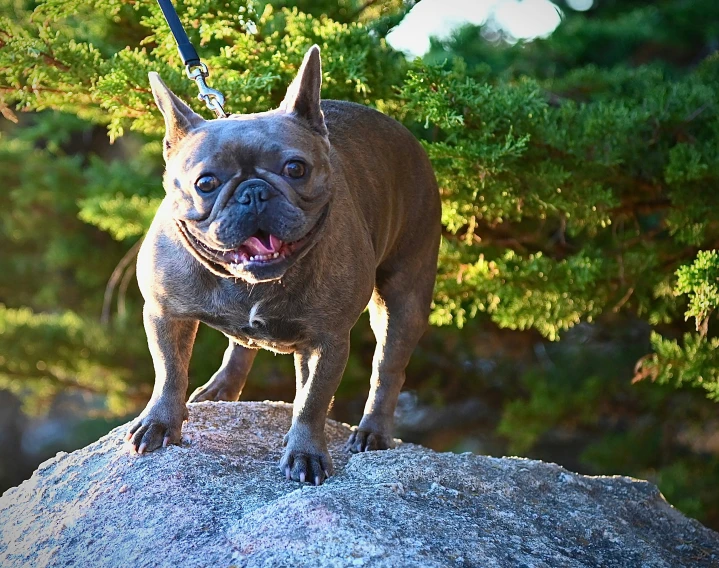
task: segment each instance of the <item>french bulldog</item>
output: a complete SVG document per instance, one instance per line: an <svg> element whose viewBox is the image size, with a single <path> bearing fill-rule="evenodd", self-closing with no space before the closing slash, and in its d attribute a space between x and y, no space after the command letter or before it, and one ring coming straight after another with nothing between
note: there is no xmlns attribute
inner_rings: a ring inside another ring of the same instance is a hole
<svg viewBox="0 0 719 568"><path fill-rule="evenodd" d="M292 423L279 466L286 479L321 483L334 472L323 431L328 411L348 360L350 330L367 306L377 343L364 415L346 445L352 453L392 447L393 415L412 351L426 328L435 279L440 233L440 202L437 184L427 155L412 134L398 122L368 107L344 101L320 100L322 76L319 47L311 47L278 110L205 121L167 88L156 72L149 75L154 98L164 118L165 196L138 254L137 276L144 299L144 323L156 375L154 390L146 408L131 425L126 438L139 455L181 441L181 426L188 416L185 400L190 357L199 321L212 326L230 338L220 369L188 401L237 401L259 348L293 355L297 374Z"/></svg>

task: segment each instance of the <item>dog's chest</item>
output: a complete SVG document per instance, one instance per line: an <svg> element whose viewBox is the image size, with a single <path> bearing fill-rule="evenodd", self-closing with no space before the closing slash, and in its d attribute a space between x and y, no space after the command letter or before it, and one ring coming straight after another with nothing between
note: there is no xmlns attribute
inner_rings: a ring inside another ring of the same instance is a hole
<svg viewBox="0 0 719 568"><path fill-rule="evenodd" d="M273 300L269 298L258 299L230 293L217 293L207 296L196 318L234 339L242 345L252 348L262 348L281 353L292 353L305 338L305 330L298 317L290 312L281 300Z"/></svg>
<svg viewBox="0 0 719 568"><path fill-rule="evenodd" d="M281 353L293 353L302 342L303 336L301 327L291 320L276 318L270 318L260 321L249 319L245 321L232 318L213 318L209 316L204 322L236 340L240 344L250 348L262 348Z"/></svg>

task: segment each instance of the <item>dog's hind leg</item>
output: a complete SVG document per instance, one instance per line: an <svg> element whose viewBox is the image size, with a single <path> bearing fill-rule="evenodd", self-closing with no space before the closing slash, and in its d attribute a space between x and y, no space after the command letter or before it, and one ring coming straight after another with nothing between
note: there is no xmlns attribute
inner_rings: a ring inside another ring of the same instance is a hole
<svg viewBox="0 0 719 568"><path fill-rule="evenodd" d="M214 401L237 401L245 384L248 375L258 350L245 348L230 339L229 345L224 354L222 363L220 367L207 383L197 388L189 398L188 402Z"/></svg>
<svg viewBox="0 0 719 568"><path fill-rule="evenodd" d="M369 305L371 326L377 341L373 362L369 394L360 424L353 432L347 444L347 449L353 452L386 449L393 446L393 418L399 394L405 379L405 370L411 355L427 326L435 277L435 272L431 264L429 269L409 274L397 272L382 277L382 270L378 271L376 287Z"/></svg>

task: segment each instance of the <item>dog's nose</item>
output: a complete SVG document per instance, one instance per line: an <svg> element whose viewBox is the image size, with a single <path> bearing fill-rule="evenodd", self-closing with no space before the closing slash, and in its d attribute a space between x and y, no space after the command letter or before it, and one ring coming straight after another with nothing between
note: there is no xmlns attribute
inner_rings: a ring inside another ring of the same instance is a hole
<svg viewBox="0 0 719 568"><path fill-rule="evenodd" d="M266 182L259 180L247 180L240 185L237 191L237 198L239 202L244 205L249 205L253 203L258 205L271 199L274 193L272 187Z"/></svg>

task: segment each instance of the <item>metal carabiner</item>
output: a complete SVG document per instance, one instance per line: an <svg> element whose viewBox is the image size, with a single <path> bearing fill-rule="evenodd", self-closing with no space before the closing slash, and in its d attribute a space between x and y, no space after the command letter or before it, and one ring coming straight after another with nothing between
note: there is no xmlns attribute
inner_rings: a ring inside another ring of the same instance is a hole
<svg viewBox="0 0 719 568"><path fill-rule="evenodd" d="M186 73L189 78L196 82L199 92L198 99L204 101L207 107L214 112L219 119L228 117L223 108L225 101L224 96L218 91L208 86L205 80L209 75L209 71L204 61L198 64L188 65L185 68Z"/></svg>

